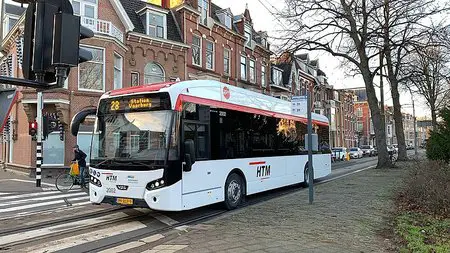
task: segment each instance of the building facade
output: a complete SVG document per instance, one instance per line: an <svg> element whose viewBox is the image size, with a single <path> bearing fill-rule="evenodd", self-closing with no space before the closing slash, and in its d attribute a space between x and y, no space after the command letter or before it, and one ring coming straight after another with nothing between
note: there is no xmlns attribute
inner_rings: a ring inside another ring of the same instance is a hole
<svg viewBox="0 0 450 253"><path fill-rule="evenodd" d="M185 68L187 52L189 46L183 43L181 35L175 24L175 17L170 10L140 1L134 0L72 0L72 4L75 14L81 16L81 23L95 32L95 37L81 41L81 47L92 52L93 60L81 64L76 68L71 69L64 87L43 92L44 102L43 113L59 118L64 127L63 139L58 132L52 132L44 142L43 153L43 167L60 167L67 166L73 157L72 147L77 143L85 152L89 151L93 119L88 119L80 129L78 137L73 137L68 130L71 119L76 113L83 109L96 107L100 96L107 91L123 87L173 80L184 80L186 75ZM32 140L28 133L28 122L34 121L36 117L36 89L18 87L19 97L10 114L12 125L12 137L9 143L2 145L2 149L8 151L7 162L10 167L26 168L34 168L36 142ZM5 36L2 42L3 66L9 76L22 77L21 60L23 48L23 32L24 14L19 19Z"/></svg>
<svg viewBox="0 0 450 253"><path fill-rule="evenodd" d="M91 134L93 127L93 118L88 118L81 127L78 137L73 137L68 130L71 119L80 110L96 107L100 96L107 91L124 87L168 81L203 79L216 80L259 92L270 94L270 46L267 40L267 33L254 31L250 12L247 7L242 14L235 15L228 9L222 9L208 0L197 1L189 0L71 0L75 15L80 15L82 24L95 32L94 38L82 40L80 46L90 51L93 55L93 60L71 69L64 87L43 92L44 102L43 113L59 119L65 128L61 140L59 132L51 133L44 142L43 158L43 167L63 167L68 165L73 157L72 147L77 143L84 151L89 152ZM0 146L1 154L5 153L8 166L26 169L34 168L36 155L36 142L31 139L28 132L28 123L36 119L36 89L18 87L19 97L10 114L11 138ZM1 75L22 78L22 62L24 19L24 8L14 5L3 4L3 9L9 14L4 16L2 46Z"/></svg>
<svg viewBox="0 0 450 253"><path fill-rule="evenodd" d="M173 9L184 43L190 46L186 60L186 80L204 79L220 81L258 92L266 93L270 90L269 83L270 78L269 67L271 51L266 32L256 32L253 27L253 22L248 8L244 9L242 14L234 15L228 7L224 9L216 5L209 0L185 0L177 7Z"/></svg>

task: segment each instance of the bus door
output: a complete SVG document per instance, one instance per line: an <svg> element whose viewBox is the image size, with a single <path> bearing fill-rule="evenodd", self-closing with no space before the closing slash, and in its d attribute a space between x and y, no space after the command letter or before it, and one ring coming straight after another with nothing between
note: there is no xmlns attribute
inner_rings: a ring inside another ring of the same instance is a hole
<svg viewBox="0 0 450 253"><path fill-rule="evenodd" d="M198 105L190 103L183 104L182 146L183 148L185 140L193 140L195 151L195 161L190 171L183 171L183 193L189 193L209 188L207 176L210 175L209 170L209 160L211 156L211 150L210 145L211 141L210 132L210 110L209 106Z"/></svg>

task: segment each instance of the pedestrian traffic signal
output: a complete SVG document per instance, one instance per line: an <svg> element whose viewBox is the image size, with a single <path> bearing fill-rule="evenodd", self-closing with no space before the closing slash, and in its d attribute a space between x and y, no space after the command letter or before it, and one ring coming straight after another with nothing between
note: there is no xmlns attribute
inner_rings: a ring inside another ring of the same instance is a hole
<svg viewBox="0 0 450 253"><path fill-rule="evenodd" d="M35 121L31 122L29 124L29 135L33 137L35 137L37 135L38 127L37 122Z"/></svg>

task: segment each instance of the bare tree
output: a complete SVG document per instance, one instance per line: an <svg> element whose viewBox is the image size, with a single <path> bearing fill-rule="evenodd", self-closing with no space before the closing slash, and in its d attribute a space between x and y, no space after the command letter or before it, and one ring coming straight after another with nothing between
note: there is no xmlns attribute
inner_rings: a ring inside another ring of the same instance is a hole
<svg viewBox="0 0 450 253"><path fill-rule="evenodd" d="M434 18L447 12L449 6L441 0L383 0L383 16L378 15L378 26L383 26L381 34L383 45L383 52L386 60L387 76L390 84L394 110L395 128L398 144L399 151L398 160L406 160L407 156L400 100L399 87L403 81L402 69L407 68L411 63L408 56L412 53L417 46L423 44L423 39L429 31L429 25Z"/></svg>
<svg viewBox="0 0 450 253"><path fill-rule="evenodd" d="M402 74L406 80L405 83L408 88L413 92L422 96L425 100L427 105L430 109L433 129L437 126L437 112L450 101L450 53L445 44L446 41L439 41L442 39L430 33L430 37L423 46L418 46L413 53L409 57L409 65L403 70Z"/></svg>
<svg viewBox="0 0 450 253"><path fill-rule="evenodd" d="M377 167L384 167L390 165L386 144L385 124L380 112L379 103L373 83L373 79L379 69L378 60L381 41L379 31L382 31L378 16L383 6L383 2L360 0L349 1L343 0L286 0L287 7L282 15L289 25L285 31L282 42L285 47L293 52L302 49L317 51L324 51L344 61L361 75L364 81L376 137L379 154Z"/></svg>

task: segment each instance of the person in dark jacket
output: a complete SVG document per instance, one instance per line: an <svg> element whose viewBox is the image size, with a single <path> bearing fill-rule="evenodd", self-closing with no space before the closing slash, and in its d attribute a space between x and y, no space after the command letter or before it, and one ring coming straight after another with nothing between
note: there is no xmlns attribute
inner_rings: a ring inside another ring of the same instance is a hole
<svg viewBox="0 0 450 253"><path fill-rule="evenodd" d="M84 176L84 172L86 168L86 160L85 160L87 156L82 150L80 150L78 145L75 145L73 148L74 153L75 157L72 161L77 161L79 166L80 174L81 186L83 186L85 182L84 183L85 178Z"/></svg>

